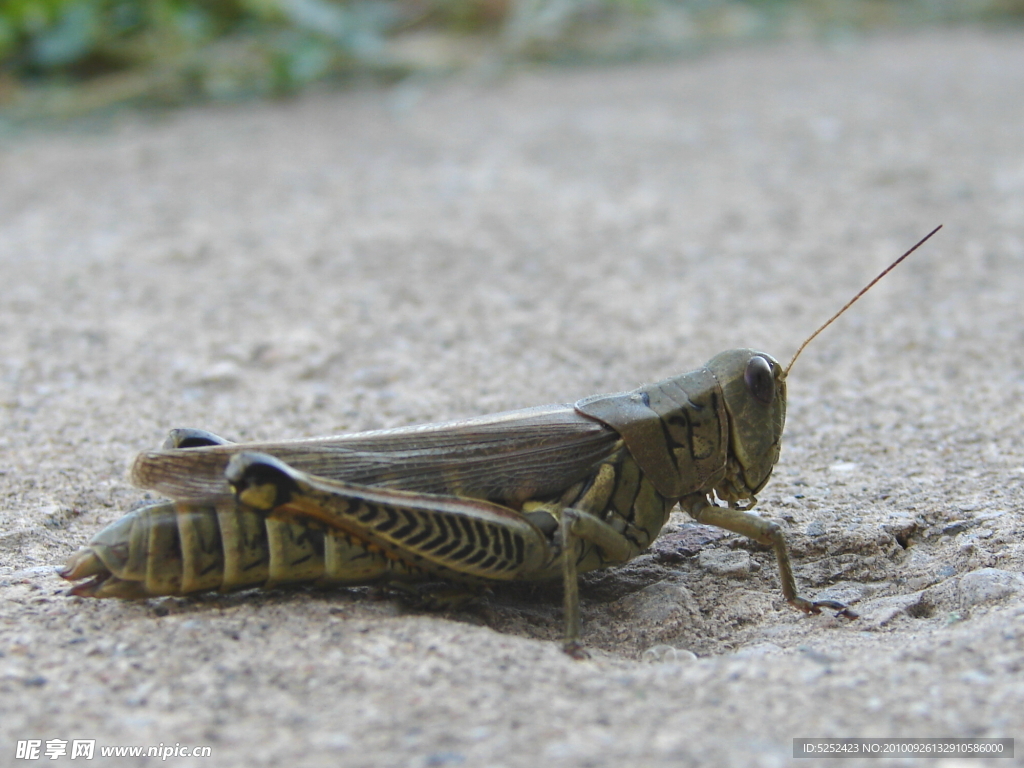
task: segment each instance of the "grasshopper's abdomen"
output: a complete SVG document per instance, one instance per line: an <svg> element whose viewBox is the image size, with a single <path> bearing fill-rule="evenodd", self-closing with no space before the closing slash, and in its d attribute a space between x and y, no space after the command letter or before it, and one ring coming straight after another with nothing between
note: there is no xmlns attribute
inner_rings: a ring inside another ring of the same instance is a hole
<svg viewBox="0 0 1024 768"><path fill-rule="evenodd" d="M231 497L200 502L159 502L133 511L100 532L71 559L61 575L70 580L95 577L73 588L72 593L81 596L135 598L186 594L210 590L226 591L255 587L267 587L296 582L319 582L343 584L365 584L388 578L401 578L406 566L343 532L323 529L311 521L274 519L240 506Z"/></svg>

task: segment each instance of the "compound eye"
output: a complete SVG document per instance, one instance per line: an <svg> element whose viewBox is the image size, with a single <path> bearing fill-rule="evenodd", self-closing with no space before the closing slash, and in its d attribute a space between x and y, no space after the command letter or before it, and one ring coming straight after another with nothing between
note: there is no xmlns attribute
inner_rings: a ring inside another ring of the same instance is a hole
<svg viewBox="0 0 1024 768"><path fill-rule="evenodd" d="M754 356L749 361L746 368L744 377L748 390L754 399L765 405L770 405L775 398L775 379L770 365L764 357Z"/></svg>

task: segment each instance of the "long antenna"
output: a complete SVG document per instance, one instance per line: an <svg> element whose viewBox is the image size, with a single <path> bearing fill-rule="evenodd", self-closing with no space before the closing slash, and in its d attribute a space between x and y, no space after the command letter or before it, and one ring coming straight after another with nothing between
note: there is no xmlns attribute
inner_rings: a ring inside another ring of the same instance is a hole
<svg viewBox="0 0 1024 768"><path fill-rule="evenodd" d="M788 376L789 372L796 360L807 346L814 339L887 274L915 251L944 226L940 224L884 270L869 283L828 320L821 326L802 343L785 369L784 376Z"/></svg>

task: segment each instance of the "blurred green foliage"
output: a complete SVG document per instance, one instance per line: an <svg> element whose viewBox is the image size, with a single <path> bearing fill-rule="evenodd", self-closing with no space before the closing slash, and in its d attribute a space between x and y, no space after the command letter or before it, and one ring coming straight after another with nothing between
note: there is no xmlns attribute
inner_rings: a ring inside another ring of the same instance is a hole
<svg viewBox="0 0 1024 768"><path fill-rule="evenodd" d="M619 59L673 53L724 41L800 36L932 22L1024 17L1024 0L0 0L0 103L16 101L30 91L60 90L82 94L84 108L138 99L176 103L197 98L223 98L290 93L320 79L366 75L391 78L418 71L446 71L482 61Z"/></svg>
<svg viewBox="0 0 1024 768"><path fill-rule="evenodd" d="M146 73L152 95L174 99L200 94L215 96L290 91L333 72L376 66L380 62L386 35L407 21L409 6L390 1L372 0L339 3L326 0L5 0L0 10L0 67L3 73L22 82L83 81L119 73Z"/></svg>

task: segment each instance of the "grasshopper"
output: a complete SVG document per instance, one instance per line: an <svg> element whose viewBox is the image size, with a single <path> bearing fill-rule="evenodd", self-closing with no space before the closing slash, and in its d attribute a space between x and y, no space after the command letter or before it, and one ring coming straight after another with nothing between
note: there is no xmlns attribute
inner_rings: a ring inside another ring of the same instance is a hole
<svg viewBox="0 0 1024 768"><path fill-rule="evenodd" d="M802 349L880 279L939 230L939 226L873 280L802 344L785 370L771 355L749 349L723 351L697 370L627 392L587 397L573 404L539 406L466 420L311 439L235 444L201 429L174 429L160 450L140 453L130 470L133 483L171 497L135 510L108 526L71 557L60 576L78 583L69 593L77 596L136 598L309 582L348 585L446 580L474 585L513 580L563 579L566 651L581 654L577 573L628 562L651 545L677 504L695 520L743 535L775 550L784 598L800 611L817 614L825 607L851 619L857 615L841 602L808 599L798 593L782 527L750 512L778 461L786 411L786 378Z"/></svg>

